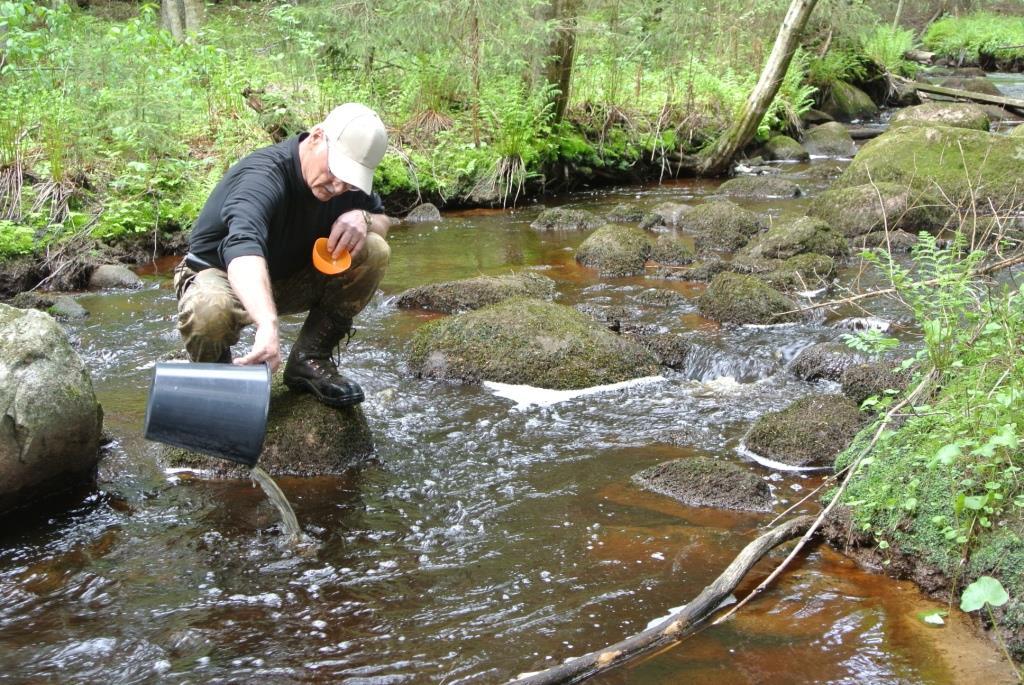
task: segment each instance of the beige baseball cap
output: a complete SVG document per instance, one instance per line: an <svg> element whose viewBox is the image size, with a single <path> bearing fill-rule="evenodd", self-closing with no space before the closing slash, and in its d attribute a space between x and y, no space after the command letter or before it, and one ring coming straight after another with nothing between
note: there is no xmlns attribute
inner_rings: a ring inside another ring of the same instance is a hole
<svg viewBox="0 0 1024 685"><path fill-rule="evenodd" d="M374 111L360 103L346 103L333 109L321 125L325 132L328 146L328 168L334 176L368 194L372 192L373 173L387 150L387 133L382 121Z"/></svg>

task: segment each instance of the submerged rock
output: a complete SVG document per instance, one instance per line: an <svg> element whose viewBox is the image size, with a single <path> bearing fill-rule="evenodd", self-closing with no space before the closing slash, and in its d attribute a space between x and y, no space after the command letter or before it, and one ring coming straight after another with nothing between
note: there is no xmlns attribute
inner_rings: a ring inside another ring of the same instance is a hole
<svg viewBox="0 0 1024 685"><path fill-rule="evenodd" d="M599 227L605 222L586 210L575 209L564 207L557 207L544 210L530 225L534 229L544 231L578 231L591 230Z"/></svg>
<svg viewBox="0 0 1024 685"><path fill-rule="evenodd" d="M735 464L706 457L696 457L665 462L633 475L633 482L646 489L672 498L688 506L705 507L755 512L767 512L772 510L772 499L770 489L763 479Z"/></svg>
<svg viewBox="0 0 1024 685"><path fill-rule="evenodd" d="M767 232L758 236L740 251L740 255L745 257L783 259L806 253L813 253L836 258L844 257L850 252L846 239L841 235L833 230L823 221L810 217L802 217L793 221L777 224Z"/></svg>
<svg viewBox="0 0 1024 685"><path fill-rule="evenodd" d="M410 289L400 294L395 305L401 308L417 308L448 313L453 313L477 309L508 299L518 297L529 297L551 301L554 297L555 285L553 280L541 275L527 272L523 273L490 277L486 276L425 285Z"/></svg>
<svg viewBox="0 0 1024 685"><path fill-rule="evenodd" d="M860 250L867 249L882 249L894 254L907 253L917 244L917 237L904 231L898 230L889 232L877 231L850 239L851 248Z"/></svg>
<svg viewBox="0 0 1024 685"><path fill-rule="evenodd" d="M902 391L906 389L910 378L910 373L894 367L892 363L886 362L868 362L849 366L843 372L840 378L843 394L859 406L869 397L874 396L882 397L886 390Z"/></svg>
<svg viewBox="0 0 1024 685"><path fill-rule="evenodd" d="M822 220L835 230L850 238L886 228L890 230L905 230L915 234L920 231L934 232L944 228L953 211L933 194L914 191L904 185L882 182L825 191L814 200L808 210L808 215Z"/></svg>
<svg viewBox="0 0 1024 685"><path fill-rule="evenodd" d="M893 114L890 120L890 127L929 125L941 125L983 131L988 131L990 127L990 119L984 108L975 104L963 103L932 102L902 109Z"/></svg>
<svg viewBox="0 0 1024 685"><path fill-rule="evenodd" d="M802 193L798 185L789 180L771 176L739 176L723 183L718 189L717 193L728 197L758 199L787 198L799 197Z"/></svg>
<svg viewBox="0 0 1024 685"><path fill-rule="evenodd" d="M651 353L636 343L622 338L570 307L525 298L510 300L475 311L428 323L420 328L413 337L409 358L410 369L419 377L475 383L486 380L556 389L575 389L618 382L657 373L658 363Z"/></svg>
<svg viewBox="0 0 1024 685"><path fill-rule="evenodd" d="M118 264L107 264L99 266L95 269L89 279L89 288L95 290L121 288L140 289L143 284L139 276L126 266Z"/></svg>
<svg viewBox="0 0 1024 685"><path fill-rule="evenodd" d="M809 158L809 154L799 142L785 135L775 135L765 145L763 151L763 155L765 159L773 161L807 161Z"/></svg>
<svg viewBox="0 0 1024 685"><path fill-rule="evenodd" d="M61 326L51 317L41 312L0 305L0 406L4 407L0 430L0 512L38 500L91 479L99 458L99 445L102 427L102 410L96 399L89 373L69 342Z"/></svg>
<svg viewBox="0 0 1024 685"><path fill-rule="evenodd" d="M854 403L840 395L814 395L797 400L784 410L767 414L757 420L746 437L745 442L748 449L763 457L792 466L831 466L837 454L847 446L863 425L865 418Z"/></svg>
<svg viewBox="0 0 1024 685"><path fill-rule="evenodd" d="M838 121L849 122L878 116L878 108L868 95L854 86L843 81L834 81L820 109Z"/></svg>
<svg viewBox="0 0 1024 685"><path fill-rule="evenodd" d="M404 221L410 223L431 222L440 221L442 217L438 208L433 203L423 203L415 207L404 217Z"/></svg>
<svg viewBox="0 0 1024 685"><path fill-rule="evenodd" d="M688 267L679 269L663 269L655 272L655 276L659 278L667 278L686 281L706 282L711 281L717 274L733 271L732 264L717 257L709 257Z"/></svg>
<svg viewBox="0 0 1024 685"><path fill-rule="evenodd" d="M698 252L712 251L732 251L738 249L747 243L750 238L766 228L767 224L759 215L749 211L729 201L712 201L695 207L688 213L683 216L683 228L694 233Z"/></svg>
<svg viewBox="0 0 1024 685"><path fill-rule="evenodd" d="M582 265L597 269L600 275L606 277L619 277L640 275L644 274L646 261L651 254L652 244L646 233L641 229L630 226L608 224L591 234L579 247L576 253L576 260Z"/></svg>
<svg viewBox="0 0 1024 685"><path fill-rule="evenodd" d="M323 405L310 394L291 391L283 383L282 376L278 373L272 382L270 407L264 449L257 463L272 476L288 475L305 476L339 474L366 462L374 453L373 435L360 406L338 409ZM177 448L163 446L162 450L163 458L170 466L202 469L220 476L236 478L249 478L249 469L225 460Z"/></svg>
<svg viewBox="0 0 1024 685"><path fill-rule="evenodd" d="M834 121L811 128L803 136L803 146L811 155L835 157L853 157L856 153L856 145L845 126Z"/></svg>
<svg viewBox="0 0 1024 685"><path fill-rule="evenodd" d="M722 323L743 324L775 324L797 320L797 314L782 314L797 309L796 304L781 293L754 276L731 273L722 273L714 277L707 289L700 297L698 303L700 314L706 318Z"/></svg>
<svg viewBox="0 0 1024 685"><path fill-rule="evenodd" d="M838 382L846 370L851 367L862 363L866 360L861 353L840 342L826 342L811 345L803 349L793 361L790 367L790 371L801 380L812 381L821 379Z"/></svg>
<svg viewBox="0 0 1024 685"><path fill-rule="evenodd" d="M955 206L965 209L974 205L981 213L990 207L1003 208L1019 205L1024 199L1024 140L980 131L943 126L905 126L892 129L865 145L844 173L834 184L835 189L882 182L890 182L910 187L918 195L935 192L937 187Z"/></svg>
<svg viewBox="0 0 1024 685"><path fill-rule="evenodd" d="M627 203L620 203L613 208L605 217L608 222L619 223L637 223L641 221L645 213L635 205Z"/></svg>

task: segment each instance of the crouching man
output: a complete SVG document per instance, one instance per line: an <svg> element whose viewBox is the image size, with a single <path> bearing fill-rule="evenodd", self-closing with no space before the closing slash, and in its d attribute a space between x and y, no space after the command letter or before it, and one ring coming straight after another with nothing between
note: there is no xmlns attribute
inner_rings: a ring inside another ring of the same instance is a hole
<svg viewBox="0 0 1024 685"><path fill-rule="evenodd" d="M266 362L275 371L281 364L279 315L309 312L285 365L284 381L289 388L310 393L329 406L342 407L361 403L365 397L359 385L339 372L331 354L342 339L351 334L353 318L368 304L385 272L391 252L385 240L390 223L378 196L371 191L374 171L387 149L386 127L372 110L355 102L339 106L308 132L251 153L232 166L210 195L190 234L189 252L175 271L174 284L178 300L178 328L192 362L232 362L231 350L245 325L256 325L252 350L232 363L245 365ZM340 258L346 250L351 256L351 267L335 276L323 273L312 266L314 241L326 236L331 257Z"/></svg>

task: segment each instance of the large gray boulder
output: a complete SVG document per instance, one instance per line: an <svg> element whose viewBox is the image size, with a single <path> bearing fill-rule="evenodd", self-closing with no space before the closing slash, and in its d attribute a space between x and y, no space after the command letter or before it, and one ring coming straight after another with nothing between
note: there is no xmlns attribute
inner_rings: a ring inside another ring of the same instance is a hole
<svg viewBox="0 0 1024 685"><path fill-rule="evenodd" d="M97 267L89 278L89 289L98 290L119 288L140 289L143 285L142 280L129 268L120 264L108 264Z"/></svg>
<svg viewBox="0 0 1024 685"><path fill-rule="evenodd" d="M440 221L441 217L439 209L433 204L428 202L416 206L405 216L403 220L408 223L416 223Z"/></svg>
<svg viewBox="0 0 1024 685"><path fill-rule="evenodd" d="M628 380L657 373L659 366L654 356L642 346L617 335L584 314L570 307L522 297L470 312L456 315L425 324L414 334L409 355L409 368L419 377L472 383L486 381L531 385L550 389L576 389Z"/></svg>
<svg viewBox="0 0 1024 685"><path fill-rule="evenodd" d="M34 501L91 478L99 458L99 447L102 425L102 410L95 397L90 376L59 324L50 316L41 312L0 305L0 403L3 413L0 423L0 512Z"/></svg>
<svg viewBox="0 0 1024 685"><path fill-rule="evenodd" d="M279 373L273 380L265 443L258 464L272 476L290 475L297 476L336 475L365 463L375 453L372 433L360 406L338 409L323 405L311 395L288 390ZM233 478L249 478L249 468L224 460L174 447L162 447L163 459L173 467L197 468L218 476Z"/></svg>
<svg viewBox="0 0 1024 685"><path fill-rule="evenodd" d="M486 276L432 284L416 287L399 294L396 304L399 308L415 308L450 313L473 310L515 297L530 297L547 300L554 299L555 283L544 275L525 273L496 276Z"/></svg>
<svg viewBox="0 0 1024 685"><path fill-rule="evenodd" d="M752 427L745 440L747 448L761 456L785 464L798 467L817 466L830 466L834 461L836 455L849 444L867 419L852 401L840 395L814 395L798 400L785 409L762 416Z"/></svg>
<svg viewBox="0 0 1024 685"><path fill-rule="evenodd" d="M932 102L902 109L893 114L890 120L890 127L930 125L941 125L983 131L988 131L990 127L990 119L985 109L978 105L967 103Z"/></svg>
<svg viewBox="0 0 1024 685"><path fill-rule="evenodd" d="M803 136L803 145L810 155L834 157L853 157L856 152L856 145L845 126L835 122L831 122L810 128Z"/></svg>
<svg viewBox="0 0 1024 685"><path fill-rule="evenodd" d="M770 489L763 479L735 464L707 457L695 457L662 463L635 474L632 479L634 483L646 489L675 499L686 505L696 507L707 507L754 512L767 512L772 510L772 499Z"/></svg>
<svg viewBox="0 0 1024 685"><path fill-rule="evenodd" d="M929 192L912 191L908 186L887 182L879 182L825 191L812 202L807 214L820 219L848 238L864 235L879 230L904 230L914 234L923 231L935 232L944 227L951 216L952 211L945 202Z"/></svg>

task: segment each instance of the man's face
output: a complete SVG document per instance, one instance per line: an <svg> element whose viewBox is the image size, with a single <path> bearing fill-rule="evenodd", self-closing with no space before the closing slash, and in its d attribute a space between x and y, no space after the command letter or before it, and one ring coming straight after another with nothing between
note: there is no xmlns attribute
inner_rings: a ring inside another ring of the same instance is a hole
<svg viewBox="0 0 1024 685"><path fill-rule="evenodd" d="M308 159L308 164L303 164L303 176L313 195L320 201L325 202L346 192L352 188L349 184L339 179L332 174L328 165L328 144L327 139L322 130L316 129L311 134L311 138L314 138L311 153Z"/></svg>

